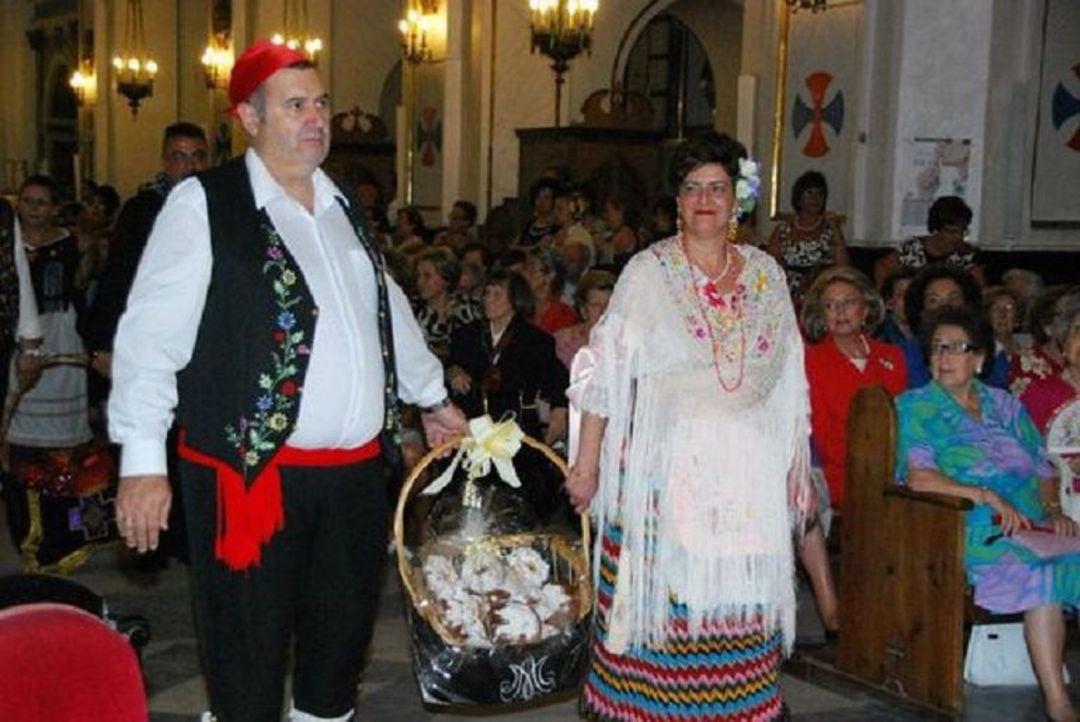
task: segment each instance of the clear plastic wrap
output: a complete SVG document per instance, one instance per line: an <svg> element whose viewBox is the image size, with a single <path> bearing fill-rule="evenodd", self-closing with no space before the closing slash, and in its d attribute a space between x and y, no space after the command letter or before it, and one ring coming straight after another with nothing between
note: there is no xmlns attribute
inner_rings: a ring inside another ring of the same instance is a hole
<svg viewBox="0 0 1080 722"><path fill-rule="evenodd" d="M578 687L585 669L590 633L592 592L588 561L588 521L574 513L561 487L567 467L548 447L526 438L512 458L513 474L501 464L459 465L459 456L443 459L432 453L419 463L403 487L395 520L399 572L406 590L414 669L423 700L429 705L495 705L528 702ZM420 494L424 488L441 487L433 497ZM436 480L450 466L458 467L451 474Z"/></svg>

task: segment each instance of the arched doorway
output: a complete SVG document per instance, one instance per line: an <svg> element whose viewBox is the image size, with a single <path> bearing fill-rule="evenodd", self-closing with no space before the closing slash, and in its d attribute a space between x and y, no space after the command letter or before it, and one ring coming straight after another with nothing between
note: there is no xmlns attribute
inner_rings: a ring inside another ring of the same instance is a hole
<svg viewBox="0 0 1080 722"><path fill-rule="evenodd" d="M734 131L741 50L743 8L738 2L711 0L676 0L672 2L656 2L648 6L628 29L625 40L632 41L629 50L616 59L616 77L627 91L640 93L648 98L653 107L655 128L672 137L680 137L695 131L716 127Z"/></svg>

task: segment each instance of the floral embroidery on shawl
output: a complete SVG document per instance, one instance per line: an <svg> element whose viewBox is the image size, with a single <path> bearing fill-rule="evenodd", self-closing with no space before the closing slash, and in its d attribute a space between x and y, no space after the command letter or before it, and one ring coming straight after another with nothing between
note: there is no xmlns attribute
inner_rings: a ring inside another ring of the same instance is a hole
<svg viewBox="0 0 1080 722"><path fill-rule="evenodd" d="M227 441L235 447L246 470L258 466L263 456L281 446L290 431L287 412L297 405L301 389L296 380L298 375L297 357L310 354L310 347L305 342L303 329L298 329L293 307L302 300L295 288L298 277L283 249L282 239L272 226L263 221L262 229L267 239L266 259L262 268L263 275L273 275L274 302L278 310L273 335L275 349L272 353L268 370L259 374L259 392L252 415L241 417L236 426L229 424L226 428Z"/></svg>
<svg viewBox="0 0 1080 722"><path fill-rule="evenodd" d="M668 289L680 312L691 337L713 356L722 380L736 382L743 364L770 360L770 352L773 348L782 323L782 307L776 303L775 286L784 284L777 270L771 270L749 254L742 252L747 264L736 283L733 291L726 294L720 292L712 280L693 267L677 240L654 244L651 249L664 270ZM744 316L751 323L742 323ZM752 335L747 336L748 327Z"/></svg>

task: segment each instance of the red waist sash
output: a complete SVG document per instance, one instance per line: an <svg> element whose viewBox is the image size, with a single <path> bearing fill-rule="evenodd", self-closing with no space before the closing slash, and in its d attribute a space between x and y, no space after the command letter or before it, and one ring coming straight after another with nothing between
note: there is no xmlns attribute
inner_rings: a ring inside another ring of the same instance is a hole
<svg viewBox="0 0 1080 722"><path fill-rule="evenodd" d="M281 489L280 466L329 467L350 465L377 457L381 450L378 438L360 446L348 449L302 449L286 445L279 449L250 484L246 485L240 473L223 461L194 449L186 444L185 433L179 433L178 455L186 461L215 470L217 486L217 512L215 546L215 557L235 571L242 571L261 562L261 545L268 543L275 533L283 529L285 523Z"/></svg>

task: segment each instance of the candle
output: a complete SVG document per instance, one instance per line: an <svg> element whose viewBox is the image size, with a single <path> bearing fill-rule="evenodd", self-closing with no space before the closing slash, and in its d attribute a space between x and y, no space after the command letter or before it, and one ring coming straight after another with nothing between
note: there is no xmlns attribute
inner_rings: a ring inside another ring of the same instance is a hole
<svg viewBox="0 0 1080 722"><path fill-rule="evenodd" d="M76 151L72 156L73 179L75 198L75 202L81 202L81 184L80 161L80 154Z"/></svg>

